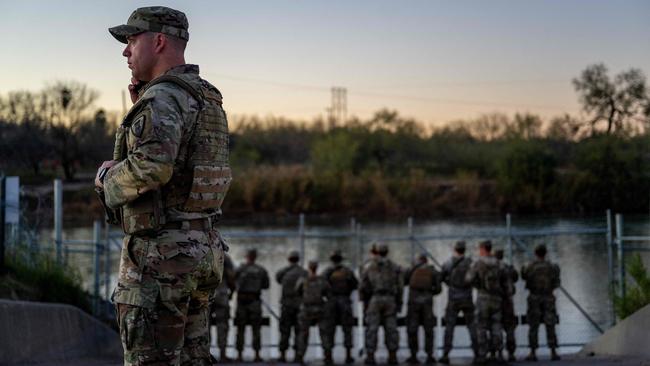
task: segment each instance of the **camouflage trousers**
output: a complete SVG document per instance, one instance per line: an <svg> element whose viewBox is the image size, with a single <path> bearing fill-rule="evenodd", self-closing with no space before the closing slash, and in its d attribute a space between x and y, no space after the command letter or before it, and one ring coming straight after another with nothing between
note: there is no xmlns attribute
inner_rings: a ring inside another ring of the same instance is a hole
<svg viewBox="0 0 650 366"><path fill-rule="evenodd" d="M499 352L503 349L502 330L502 300L500 296L493 296L480 294L477 298L476 310L477 332L477 358L485 358L489 350L493 350Z"/></svg>
<svg viewBox="0 0 650 366"><path fill-rule="evenodd" d="M514 306L512 297L507 297L503 299L502 306L502 320L503 328L505 332L506 336L506 349L510 354L514 354L516 347L515 332L517 325L517 321L516 316L514 310Z"/></svg>
<svg viewBox="0 0 650 366"><path fill-rule="evenodd" d="M349 349L353 347L353 334L354 318L351 299L348 295L344 295L336 296L336 295L327 300L325 307L325 323L327 342L333 345L335 342L336 326L340 325L342 328L344 336L344 346Z"/></svg>
<svg viewBox="0 0 650 366"><path fill-rule="evenodd" d="M473 349L475 354L477 351L477 337L476 326L474 318L475 307L471 298L466 300L455 300L449 299L446 309L445 316L444 351L446 355L452 350L454 333L459 313L462 312L465 319L467 328L468 328Z"/></svg>
<svg viewBox="0 0 650 366"><path fill-rule="evenodd" d="M252 329L252 346L255 351L259 351L261 348L261 332L262 316L261 299L255 299L253 300L245 300L247 301L238 300L237 305L235 322L237 327L236 347L239 352L243 351L245 342L245 335L246 325L250 325Z"/></svg>
<svg viewBox="0 0 650 366"><path fill-rule="evenodd" d="M407 330L409 347L412 354L417 354L419 348L418 345L418 330L421 325L423 328L425 337L424 346L424 350L428 356L433 356L434 330L435 324L435 320L433 312L433 302L430 300L416 302L412 301L408 303L407 318Z"/></svg>
<svg viewBox="0 0 650 366"><path fill-rule="evenodd" d="M217 344L220 349L225 349L227 346L229 328L230 310L230 306L217 305L213 305L211 312L211 318L212 324L216 325L217 340Z"/></svg>
<svg viewBox="0 0 650 366"><path fill-rule="evenodd" d="M322 306L302 306L298 318L300 332L297 338L297 344L296 355L299 357L303 357L309 344L309 336L311 325L318 324L319 332L322 346L325 351L332 351L332 344L328 343L325 334L325 325L323 319L324 314Z"/></svg>
<svg viewBox="0 0 650 366"><path fill-rule="evenodd" d="M223 248L217 231L163 230L149 237L127 235L124 240L117 286L113 294L113 300L116 304L117 318L124 354L124 365L210 365L209 338L209 297L221 280L224 259Z"/></svg>
<svg viewBox="0 0 650 366"><path fill-rule="evenodd" d="M395 297L391 295L382 295L378 296L373 296L370 301L365 312L366 327L365 334L365 344L366 352L375 354L377 344L377 337L379 326L383 326L385 342L387 348L389 352L393 352L397 351L399 344L399 334L397 328L397 307Z"/></svg>
<svg viewBox="0 0 650 366"><path fill-rule="evenodd" d="M557 348L557 338L555 330L555 325L558 320L555 304L555 299L554 295L536 295L530 294L528 298L527 320L529 325L529 344L532 349L538 348L538 332L540 323L544 322L546 329L548 346L551 348Z"/></svg>
<svg viewBox="0 0 650 366"><path fill-rule="evenodd" d="M297 347L297 339L299 335L298 315L300 311L300 306L291 304L283 304L281 308L281 313L279 323L280 337L279 348L280 352L285 352L289 347L290 340L292 329L294 334L294 351Z"/></svg>

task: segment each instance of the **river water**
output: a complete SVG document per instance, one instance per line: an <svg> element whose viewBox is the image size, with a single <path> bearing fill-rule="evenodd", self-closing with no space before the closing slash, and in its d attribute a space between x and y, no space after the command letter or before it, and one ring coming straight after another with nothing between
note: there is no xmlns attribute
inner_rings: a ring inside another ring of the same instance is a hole
<svg viewBox="0 0 650 366"><path fill-rule="evenodd" d="M403 267L408 266L414 253L420 253L424 247L440 264L450 257L452 243L462 236L467 236L468 255L477 256L476 244L481 240L491 239L497 248L504 248L508 254L508 241L505 235L506 219L502 217L432 220L413 223L412 233L416 237L427 237L417 242L402 239L410 233L407 222L377 222L363 223L354 234L350 222L312 222L308 216L305 227L304 258L319 260L322 268L327 265L329 254L333 249L342 249L348 265L356 267L365 260L370 241L382 241L389 245L391 258ZM545 243L549 249L548 259L560 265L562 285L568 293L601 328L606 329L612 325L612 313L609 292L608 256L606 235L607 225L606 215L601 217L579 218L555 217L512 217L512 233L526 232L537 235L518 236L519 244L512 242L512 262L518 270L530 259L530 252L536 244ZM276 271L286 264L286 256L290 250L301 250L297 217L295 225L279 224L251 225L224 225L220 230L228 240L230 247L229 253L236 263L241 263L248 248L258 249L258 262L268 270L272 280ZM572 352L599 335L599 331L562 292L556 291L557 305L560 321L557 331L563 352ZM89 291L93 288L92 254L69 254L69 260L80 272ZM624 232L626 236L635 235L650 236L650 217L643 215L625 217ZM468 355L469 338L465 327L458 327L454 344L460 347L451 355ZM277 313L279 309L280 286L273 280L271 288L263 294L263 299ZM526 292L523 282L519 280L515 297L515 312L520 315L526 312ZM277 322L271 315L271 327L263 329L263 343L271 345L278 344ZM92 239L92 228L64 229L64 239ZM434 298L434 310L437 317L443 316L446 303L446 288L442 294ZM113 245L111 260L111 290L115 282L119 257L117 245ZM519 326L516 333L518 344L527 345L527 326ZM264 357L277 357L276 347L264 348ZM322 357L318 347L311 347L307 358ZM436 329L436 345L442 345L442 327ZM406 332L401 329L401 345L406 348ZM312 329L311 342L318 342L317 331ZM598 233L573 233L571 232L600 229ZM540 343L545 345L545 332L540 331ZM355 344L359 344L360 334L355 329ZM644 255L645 263L650 263L650 256ZM230 336L234 344L234 332L231 327ZM517 354L523 354L527 351L520 348ZM336 352L334 357L342 357L342 353ZM540 235L543 231L554 235ZM401 315L407 312L405 305ZM343 341L338 334L337 342ZM42 238L50 234L44 232Z"/></svg>

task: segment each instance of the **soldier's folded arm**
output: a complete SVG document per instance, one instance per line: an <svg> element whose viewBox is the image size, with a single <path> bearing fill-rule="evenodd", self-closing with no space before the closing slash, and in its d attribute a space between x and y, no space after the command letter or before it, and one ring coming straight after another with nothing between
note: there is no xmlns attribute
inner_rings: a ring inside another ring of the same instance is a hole
<svg viewBox="0 0 650 366"><path fill-rule="evenodd" d="M142 106L132 119L129 134L136 140L135 147L124 160L112 167L106 175L104 183L107 205L112 208L118 208L147 192L159 188L168 182L172 175L175 160L177 156L181 138L183 125L183 118L179 107L179 103L171 93L167 92L162 85L155 85L143 95Z"/></svg>

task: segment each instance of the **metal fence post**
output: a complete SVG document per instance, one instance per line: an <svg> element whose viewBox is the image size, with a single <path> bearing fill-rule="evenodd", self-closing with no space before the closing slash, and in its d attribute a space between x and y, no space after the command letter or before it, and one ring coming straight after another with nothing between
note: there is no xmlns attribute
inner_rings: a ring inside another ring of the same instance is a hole
<svg viewBox="0 0 650 366"><path fill-rule="evenodd" d="M61 179L55 179L54 182L54 238L56 249L56 258L58 265L62 264L63 259L62 242L62 183Z"/></svg>
<svg viewBox="0 0 650 366"><path fill-rule="evenodd" d="M409 217L407 221L410 246L410 261L412 261L415 257L415 246L414 237L413 218Z"/></svg>
<svg viewBox="0 0 650 366"><path fill-rule="evenodd" d="M300 262L304 267L305 260L304 262L305 250L305 216L302 212L299 216L299 235L300 257Z"/></svg>
<svg viewBox="0 0 650 366"><path fill-rule="evenodd" d="M511 217L510 213L506 213L506 218L507 241L508 260L511 265L513 264L513 251L512 236Z"/></svg>
<svg viewBox="0 0 650 366"><path fill-rule="evenodd" d="M618 278L619 290L619 295L624 302L626 289L625 288L625 275L624 252L623 229L623 218L621 214L616 214L615 218L616 220L616 236L618 264L619 274Z"/></svg>
<svg viewBox="0 0 650 366"><path fill-rule="evenodd" d="M608 277L610 296L611 324L612 326L616 324L616 319L614 307L613 296L614 291L615 287L614 282L615 282L614 275L614 266L612 234L612 222L611 209L606 210L607 231L606 236L606 240L608 259Z"/></svg>
<svg viewBox="0 0 650 366"><path fill-rule="evenodd" d="M94 261L93 270L94 277L93 298L93 313L96 317L98 314L100 294L100 282L99 284L100 276L100 259L102 250L101 243L101 223L99 220L95 220L93 227Z"/></svg>

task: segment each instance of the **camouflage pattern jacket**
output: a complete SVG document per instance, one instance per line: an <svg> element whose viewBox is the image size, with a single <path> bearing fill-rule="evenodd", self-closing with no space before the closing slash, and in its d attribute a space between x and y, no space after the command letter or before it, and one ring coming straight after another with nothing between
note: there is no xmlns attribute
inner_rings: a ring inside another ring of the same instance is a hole
<svg viewBox="0 0 650 366"><path fill-rule="evenodd" d="M299 279L307 276L308 272L298 264L291 264L279 270L276 274L276 281L282 286L281 305L299 307L301 302L299 294L296 291L296 284Z"/></svg>
<svg viewBox="0 0 650 366"><path fill-rule="evenodd" d="M521 273L522 278L526 283L526 287L532 293L530 294L545 296L552 296L553 290L560 287L560 269L557 265L546 260L536 259L522 268Z"/></svg>

